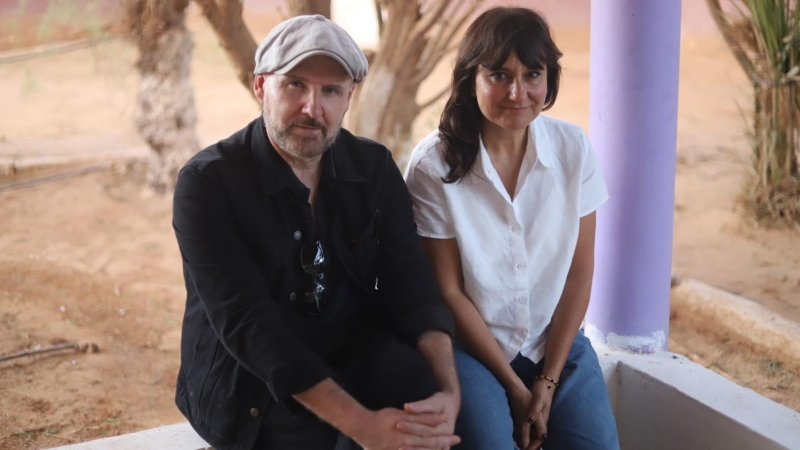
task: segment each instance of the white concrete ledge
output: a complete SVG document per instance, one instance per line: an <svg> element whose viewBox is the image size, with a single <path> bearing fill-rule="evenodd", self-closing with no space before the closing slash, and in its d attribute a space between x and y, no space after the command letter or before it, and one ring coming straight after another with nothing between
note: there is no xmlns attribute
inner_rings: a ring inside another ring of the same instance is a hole
<svg viewBox="0 0 800 450"><path fill-rule="evenodd" d="M682 356L664 352L648 355L632 354L604 349L597 349L618 426L622 450L653 450L698 449L710 450L747 449L770 450L800 449L800 414L738 385ZM186 422L129 434L58 448L64 450L200 450L209 447Z"/></svg>
<svg viewBox="0 0 800 450"><path fill-rule="evenodd" d="M76 444L57 448L57 450L201 450L212 449L193 429L188 423L184 422L133 433Z"/></svg>
<svg viewBox="0 0 800 450"><path fill-rule="evenodd" d="M635 355L621 352L598 350L618 425L622 449L666 450L671 449L698 449L717 450L737 448L766 450L781 449L800 449L800 413L790 409L736 384L680 355L664 352L648 355Z"/></svg>

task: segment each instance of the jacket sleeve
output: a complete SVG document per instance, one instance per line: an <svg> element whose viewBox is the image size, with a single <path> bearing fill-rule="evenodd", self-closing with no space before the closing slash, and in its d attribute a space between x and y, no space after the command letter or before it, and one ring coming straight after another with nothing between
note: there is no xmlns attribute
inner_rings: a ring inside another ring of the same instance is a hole
<svg viewBox="0 0 800 450"><path fill-rule="evenodd" d="M398 335L413 345L426 330L441 330L453 337L454 325L450 311L443 305L433 273L427 258L421 249L412 210L412 206L409 194L400 172L387 150L386 186L380 201L381 225L379 237L378 268L379 294L389 313Z"/></svg>
<svg viewBox="0 0 800 450"><path fill-rule="evenodd" d="M283 321L257 263L253 261L241 236L237 233L228 201L215 173L207 166L203 173L195 166L186 166L179 176L173 201L173 224L183 261L187 284L194 287L217 337L231 355L249 371L265 382L276 399L283 400L294 394L305 391L324 379L332 376L333 372L318 355L311 351Z"/></svg>

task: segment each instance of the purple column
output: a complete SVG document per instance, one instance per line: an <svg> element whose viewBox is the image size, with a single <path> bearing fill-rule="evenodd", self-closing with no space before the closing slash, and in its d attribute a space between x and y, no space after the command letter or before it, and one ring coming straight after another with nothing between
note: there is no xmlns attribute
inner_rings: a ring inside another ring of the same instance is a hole
<svg viewBox="0 0 800 450"><path fill-rule="evenodd" d="M610 199L598 212L595 271L592 297L586 320L586 329L593 342L636 352L652 352L666 349L668 336L676 147L681 5L680 0L594 0L591 6L590 132L608 188Z"/></svg>

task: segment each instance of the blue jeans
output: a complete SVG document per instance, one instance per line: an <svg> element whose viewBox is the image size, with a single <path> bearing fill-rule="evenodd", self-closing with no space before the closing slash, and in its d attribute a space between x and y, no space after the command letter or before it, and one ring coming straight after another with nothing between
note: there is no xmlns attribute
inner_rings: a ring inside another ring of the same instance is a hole
<svg viewBox="0 0 800 450"><path fill-rule="evenodd" d="M580 331L575 339L560 377L560 386L555 392L547 427L548 435L542 447L547 450L604 450L619 449L615 419L612 413L604 379L596 354L588 339ZM456 434L462 438L462 443L454 448L461 450L514 450L512 417L505 390L490 371L461 347L455 345L455 356L462 392L462 404L456 426ZM510 364L525 385L529 386L542 371L544 359L537 364L519 354Z"/></svg>

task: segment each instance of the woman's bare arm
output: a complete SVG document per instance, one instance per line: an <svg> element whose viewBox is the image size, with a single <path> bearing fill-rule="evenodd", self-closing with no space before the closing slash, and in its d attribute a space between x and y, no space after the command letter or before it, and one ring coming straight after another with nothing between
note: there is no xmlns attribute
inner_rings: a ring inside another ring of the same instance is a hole
<svg viewBox="0 0 800 450"><path fill-rule="evenodd" d="M522 389L527 389L514 372L497 342L475 306L465 293L459 248L456 239L443 239L421 238L421 244L431 263L444 303L453 312L456 329L456 335L460 341L473 356L490 370L507 391Z"/></svg>
<svg viewBox="0 0 800 450"><path fill-rule="evenodd" d="M542 374L558 380L581 323L585 316L589 304L594 268L594 252L596 221L596 211L580 219L580 226L577 244L563 292L555 311L549 327L545 347L545 362Z"/></svg>

